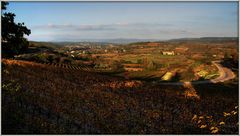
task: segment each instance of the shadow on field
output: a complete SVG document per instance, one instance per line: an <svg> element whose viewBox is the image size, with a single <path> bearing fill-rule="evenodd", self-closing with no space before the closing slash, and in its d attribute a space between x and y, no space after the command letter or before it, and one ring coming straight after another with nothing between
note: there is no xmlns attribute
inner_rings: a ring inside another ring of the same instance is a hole
<svg viewBox="0 0 240 136"><path fill-rule="evenodd" d="M134 77L129 79L136 80L149 81L160 81L161 79L161 77L157 77L154 75L149 75L151 76L138 77Z"/></svg>
<svg viewBox="0 0 240 136"><path fill-rule="evenodd" d="M239 91L238 93L239 88L238 83L229 81L229 82L222 83L210 84L203 84L193 85L193 86L197 92L200 96L201 98L208 97L217 97L215 96L222 97L233 97L231 98L235 97L238 98L238 95Z"/></svg>

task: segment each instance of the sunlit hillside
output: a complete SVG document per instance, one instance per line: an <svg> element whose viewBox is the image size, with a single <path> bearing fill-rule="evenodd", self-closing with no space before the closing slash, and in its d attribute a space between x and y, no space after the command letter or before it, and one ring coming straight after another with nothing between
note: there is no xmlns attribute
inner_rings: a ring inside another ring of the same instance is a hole
<svg viewBox="0 0 240 136"><path fill-rule="evenodd" d="M100 75L96 73L51 66L32 62L12 60L3 60L2 66L4 67L2 78L2 105L3 133L8 133L12 134L17 133L22 134L27 133L76 134L99 134L97 133L112 134L116 133L123 134L161 134L172 133L176 134L205 133L219 133L238 134L238 85L231 81L223 83L208 85L199 85L195 87L196 95L189 95L189 88L185 86L155 85L150 83Z"/></svg>

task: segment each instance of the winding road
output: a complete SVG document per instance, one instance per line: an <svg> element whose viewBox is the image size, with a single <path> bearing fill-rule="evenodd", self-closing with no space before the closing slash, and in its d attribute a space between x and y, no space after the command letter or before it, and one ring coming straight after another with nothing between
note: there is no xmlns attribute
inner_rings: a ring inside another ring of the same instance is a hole
<svg viewBox="0 0 240 136"><path fill-rule="evenodd" d="M220 61L213 61L212 63L218 68L220 76L214 79L210 80L212 83L224 82L225 81L235 78L235 74L228 68L224 67L220 64L219 65Z"/></svg>
<svg viewBox="0 0 240 136"><path fill-rule="evenodd" d="M229 68L223 67L220 63L220 61L212 61L213 64L217 67L219 72L219 76L217 78L209 80L200 81L184 82L173 82L163 83L159 83L159 85L180 85L184 87L185 89L184 88L184 93L183 93L186 99L187 98L195 98L199 100L200 98L200 97L197 92L193 86L194 85L198 84L202 84L215 83L224 82L231 79L235 78L236 76Z"/></svg>
<svg viewBox="0 0 240 136"><path fill-rule="evenodd" d="M218 69L220 75L217 78L209 80L200 81L184 82L173 82L159 83L157 84L166 85L184 85L189 84L187 85L192 84L202 84L215 83L224 82L231 79L235 78L236 75L228 68L224 67L220 64L220 61L212 61L212 62Z"/></svg>

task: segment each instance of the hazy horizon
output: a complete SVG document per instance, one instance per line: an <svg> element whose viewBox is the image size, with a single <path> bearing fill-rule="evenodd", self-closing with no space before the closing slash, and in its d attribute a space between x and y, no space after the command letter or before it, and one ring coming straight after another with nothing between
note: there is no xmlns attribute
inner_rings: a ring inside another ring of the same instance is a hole
<svg viewBox="0 0 240 136"><path fill-rule="evenodd" d="M190 37L192 38L186 37L184 37L182 38L163 39L145 39L129 38L120 38L104 39L81 39L74 41L70 40L66 40L52 41L54 40L50 41L45 41L35 40L31 40L29 41L36 42L54 42L52 43L57 42L55 43L60 42L58 43L64 42L68 42L72 43L77 42L75 43L80 42L90 42L95 43L93 42L99 43L97 42L102 43L100 42L105 43L127 43L144 42L161 42L175 40L189 39L191 40L195 39L208 38L239 38L237 37ZM122 42L118 40L123 40Z"/></svg>
<svg viewBox="0 0 240 136"><path fill-rule="evenodd" d="M12 12L16 14L16 22L24 22L28 28L30 28L32 32L28 39L32 41L80 41L86 39L95 39L99 40L112 39L147 39L166 40L182 38L211 37L238 37L238 2L9 2L8 11Z"/></svg>

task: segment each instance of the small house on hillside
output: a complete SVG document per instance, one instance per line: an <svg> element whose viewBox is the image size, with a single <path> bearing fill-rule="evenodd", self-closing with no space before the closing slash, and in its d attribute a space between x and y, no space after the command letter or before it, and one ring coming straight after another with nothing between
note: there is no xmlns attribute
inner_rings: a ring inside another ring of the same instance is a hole
<svg viewBox="0 0 240 136"><path fill-rule="evenodd" d="M174 51L164 51L163 50L162 55L175 55Z"/></svg>

